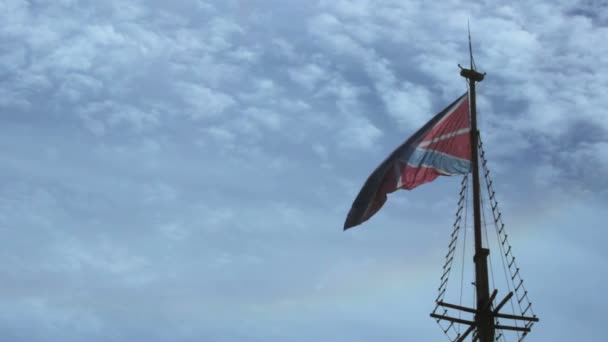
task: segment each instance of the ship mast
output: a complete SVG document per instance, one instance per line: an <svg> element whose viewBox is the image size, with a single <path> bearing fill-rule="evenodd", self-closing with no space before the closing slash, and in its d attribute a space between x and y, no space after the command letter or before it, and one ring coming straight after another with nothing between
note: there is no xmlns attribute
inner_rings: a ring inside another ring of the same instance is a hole
<svg viewBox="0 0 608 342"><path fill-rule="evenodd" d="M461 68L460 75L468 80L469 84L470 118L471 122L470 139L472 170L473 199L474 219L474 230L475 252L474 256L475 270L476 302L476 308L475 323L478 338L480 342L493 342L495 333L494 319L491 306L494 298L491 298L489 290L488 271L488 264L487 259L489 255L489 249L483 247L482 242L481 210L480 197L479 165L478 150L478 142L479 132L477 128L476 97L476 82L481 82L484 78L484 74L478 72L475 68L473 60L471 40L469 31L470 69Z"/></svg>
<svg viewBox="0 0 608 342"><path fill-rule="evenodd" d="M485 73L481 73L476 70L472 52L471 39L469 34L470 67L466 68L459 65L461 69L460 75L468 80L469 90L471 169L472 176L473 194L474 234L475 249L473 258L475 265L476 308L472 308L445 302L444 297L451 268L457 235L460 225L460 213L465 200L463 195L466 191L466 176L463 180L459 204L460 206L451 239L439 290L439 295L436 300L437 306L430 315L439 322L448 321L450 325L442 329L446 334L456 324L469 326L464 332L457 331L457 336L449 339L453 342L464 342L470 335L473 342L494 342L498 330L500 339L504 330L516 331L524 333L517 340L521 342L526 334L530 332L532 324L539 321L535 314L525 316L532 305L527 298L527 292L523 286L523 280L519 275L518 283L498 304L493 304L497 294L496 288L490 294L488 268L489 248L484 248L482 241L481 199L479 167L479 158L480 140L477 125L476 100L476 84L484 79ZM509 259L508 266L510 274L510 281L514 281L520 272L515 263L515 259L507 242L503 223L496 233L505 235L499 241L503 247L507 244L509 248L500 252ZM520 315L500 313L500 310L515 296L519 305L525 299L528 304L525 309L521 309ZM474 315L473 321L448 315L448 308ZM526 322L524 326L497 324L497 318L508 320L522 321ZM495 210L498 205L492 192L489 198L495 202L492 206L495 224L499 223L500 213L496 216ZM484 169L488 191L491 191L491 180L488 184L489 171ZM439 306L444 311L438 312ZM484 158L483 163L484 168L486 163Z"/></svg>
<svg viewBox="0 0 608 342"><path fill-rule="evenodd" d="M469 91L471 171L472 176L473 194L474 242L475 247L473 260L475 265L475 283L476 303L474 308L462 306L462 287L458 305L444 301L449 275L452 269L459 231L462 227L462 211L466 205L468 177L466 174L461 183L460 197L453 230L445 259L435 308L430 316L434 318L451 342L464 342L469 336L472 342L494 342L499 339L504 339L504 331L517 331L517 341L521 342L530 331L533 324L539 320L531 308L531 304L508 241L489 175L477 125L476 98L476 84L484 79L486 73L480 73L476 69L473 57L471 39L469 31L469 42L470 64L469 68L460 67L460 75L467 79ZM489 197L498 240L498 254L502 260L509 292L499 303L494 303L498 291L495 289L490 293L488 268L489 246L483 247L482 227L482 214L480 180L480 160ZM513 314L502 313L501 309L510 302ZM473 320L461 317L463 313L473 315ZM514 325L503 325L502 320L514 321ZM520 309L516 314L511 298ZM466 242L466 210L465 212L465 238ZM459 329L463 326L468 327L463 332ZM457 317L449 313L458 312ZM523 327L516 322L523 321ZM441 324L447 322L447 327Z"/></svg>

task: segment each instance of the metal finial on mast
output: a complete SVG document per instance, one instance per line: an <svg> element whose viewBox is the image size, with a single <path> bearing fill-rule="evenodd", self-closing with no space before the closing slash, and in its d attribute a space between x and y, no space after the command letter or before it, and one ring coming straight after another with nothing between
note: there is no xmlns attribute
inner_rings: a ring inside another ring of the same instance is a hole
<svg viewBox="0 0 608 342"><path fill-rule="evenodd" d="M470 56L470 68L471 70L475 70L473 59L473 56L471 38L470 27L469 20L467 20L468 39L469 48Z"/></svg>
<svg viewBox="0 0 608 342"><path fill-rule="evenodd" d="M470 29L469 21L467 20L468 39L470 58L470 70L472 70L476 71L476 67L473 55L472 42L471 36ZM484 75L485 75L485 73L481 73Z"/></svg>

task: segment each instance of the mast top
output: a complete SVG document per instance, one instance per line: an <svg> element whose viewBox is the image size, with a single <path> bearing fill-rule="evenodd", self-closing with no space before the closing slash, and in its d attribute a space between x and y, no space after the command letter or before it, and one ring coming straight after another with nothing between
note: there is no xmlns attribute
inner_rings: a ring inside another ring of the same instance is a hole
<svg viewBox="0 0 608 342"><path fill-rule="evenodd" d="M463 68L459 63L458 65L461 70L461 76L466 78L475 82L479 82L483 80L486 74L477 72L476 67L474 62L472 46L470 30L469 21L467 21L468 36L468 40L470 57L470 69Z"/></svg>

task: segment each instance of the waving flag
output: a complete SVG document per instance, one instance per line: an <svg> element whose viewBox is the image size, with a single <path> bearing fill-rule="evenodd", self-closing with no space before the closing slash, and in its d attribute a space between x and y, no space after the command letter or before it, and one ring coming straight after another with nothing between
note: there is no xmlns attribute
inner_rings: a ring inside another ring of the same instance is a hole
<svg viewBox="0 0 608 342"><path fill-rule="evenodd" d="M387 199L387 195L399 189L412 189L420 185L431 181L441 175L467 174L471 170L471 153L468 93L465 93L441 112L437 114L427 123L400 146L370 175L357 196L349 212L344 225L345 230L365 222L379 210Z"/></svg>

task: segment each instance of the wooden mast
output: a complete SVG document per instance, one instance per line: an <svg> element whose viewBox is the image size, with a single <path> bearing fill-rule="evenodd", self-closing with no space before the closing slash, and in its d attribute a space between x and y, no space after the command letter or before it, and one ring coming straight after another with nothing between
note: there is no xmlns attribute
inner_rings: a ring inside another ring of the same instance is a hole
<svg viewBox="0 0 608 342"><path fill-rule="evenodd" d="M476 97L476 82L480 82L484 79L485 73L481 73L476 70L473 58L470 34L469 34L470 69L458 65L461 69L460 74L469 81L469 93L470 127L471 157L473 193L475 255L474 253L476 297L476 308L471 308L444 302L441 293L436 301L437 308L429 315L439 321L447 321L451 323L447 329L443 329L445 334L455 324L469 326L462 334L458 329L458 335L451 340L455 342L464 342L466 338L472 335L472 342L494 342L496 331L508 330L521 332L525 334L529 333L532 323L540 320L535 316L525 316L525 311L520 315L503 314L499 312L503 307L513 296L514 292L510 291L498 305L492 306L498 292L495 288L490 295L488 272L488 263L489 249L483 247L482 241L481 208L480 194L479 159L478 149L479 143L479 132L477 128ZM469 320L447 316L447 309L453 309L474 315L474 320ZM524 327L496 324L496 318L524 321L527 322ZM438 306L446 309L443 313L436 313Z"/></svg>
<svg viewBox="0 0 608 342"><path fill-rule="evenodd" d="M468 80L469 84L469 97L471 128L470 132L473 192L474 226L475 251L474 260L475 265L476 307L475 324L477 332L477 336L480 342L494 342L495 328L494 319L491 306L492 302L489 289L487 257L488 259L489 249L483 248L482 241L481 216L478 151L478 139L479 133L477 127L476 98L476 83L483 80L485 74L480 73L475 70L473 61L471 41L469 32L470 69L461 68L460 74Z"/></svg>

